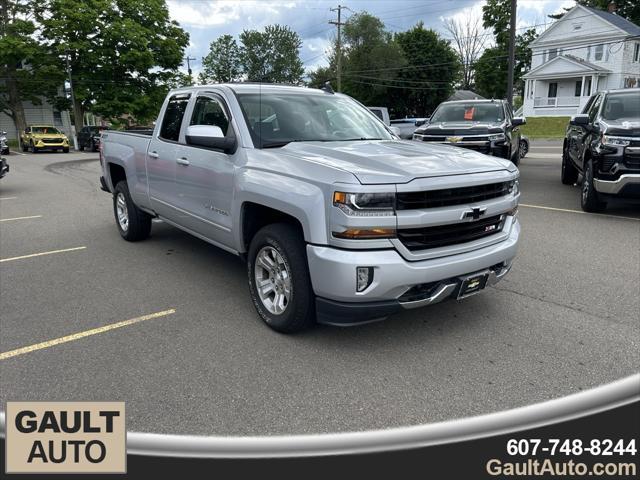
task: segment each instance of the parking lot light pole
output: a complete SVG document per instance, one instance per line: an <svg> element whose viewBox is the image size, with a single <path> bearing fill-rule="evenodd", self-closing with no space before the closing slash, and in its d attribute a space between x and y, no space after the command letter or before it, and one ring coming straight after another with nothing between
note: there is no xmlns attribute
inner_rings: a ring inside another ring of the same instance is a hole
<svg viewBox="0 0 640 480"><path fill-rule="evenodd" d="M74 121L75 131L71 138L73 138L74 150L78 151L77 131L78 133L78 122L83 120L76 118L75 112L75 104L76 106L72 80L71 67L70 68L69 55L67 51L66 56L66 68L68 76L68 80L70 89L70 93L72 105L74 112Z"/></svg>
<svg viewBox="0 0 640 480"><path fill-rule="evenodd" d="M510 27L509 47L508 56L509 56L508 63L508 82L507 86L506 99L511 109L513 110L513 87L514 79L515 57L515 34L516 24L517 0L511 0Z"/></svg>

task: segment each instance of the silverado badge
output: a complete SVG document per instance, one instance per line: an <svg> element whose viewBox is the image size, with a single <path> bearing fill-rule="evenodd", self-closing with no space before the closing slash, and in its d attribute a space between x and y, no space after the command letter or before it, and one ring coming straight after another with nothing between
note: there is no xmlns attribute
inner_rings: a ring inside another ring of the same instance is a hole
<svg viewBox="0 0 640 480"><path fill-rule="evenodd" d="M452 136L450 137L446 137L446 140L451 143L456 143L462 140L464 138L460 136Z"/></svg>

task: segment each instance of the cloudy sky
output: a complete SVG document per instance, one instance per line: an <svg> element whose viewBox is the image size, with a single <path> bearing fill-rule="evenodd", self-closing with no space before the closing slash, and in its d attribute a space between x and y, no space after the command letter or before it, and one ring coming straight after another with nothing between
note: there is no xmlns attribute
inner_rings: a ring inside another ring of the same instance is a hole
<svg viewBox="0 0 640 480"><path fill-rule="evenodd" d="M223 34L230 34L236 37L245 29L260 29L270 24L286 25L298 33L304 42L299 55L308 71L326 63L326 52L335 34L335 27L327 22L335 19L337 13L330 10L340 3L348 6L350 10L343 10L343 21L355 12L367 11L382 19L390 31L404 31L422 20L427 27L442 32L443 37L449 37L443 27L443 21L450 17L466 18L470 15L481 15L483 0L253 0L168 0L170 15L190 34L190 45L187 50L188 55L196 60L191 63L195 74L199 71L202 57L207 54L210 42ZM550 21L548 14L558 12L564 7L575 5L573 0L518 0L517 28L522 29L535 24L542 31Z"/></svg>

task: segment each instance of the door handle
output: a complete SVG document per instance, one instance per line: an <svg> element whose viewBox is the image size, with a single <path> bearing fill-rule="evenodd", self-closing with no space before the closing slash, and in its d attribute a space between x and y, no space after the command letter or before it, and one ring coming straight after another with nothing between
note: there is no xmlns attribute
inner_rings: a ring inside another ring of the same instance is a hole
<svg viewBox="0 0 640 480"><path fill-rule="evenodd" d="M176 161L178 164L186 166L190 165L190 162L184 157L179 157L181 158L177 158Z"/></svg>
<svg viewBox="0 0 640 480"><path fill-rule="evenodd" d="M148 156L151 158L155 159L159 158L159 154L155 151L150 151L152 152L148 152Z"/></svg>

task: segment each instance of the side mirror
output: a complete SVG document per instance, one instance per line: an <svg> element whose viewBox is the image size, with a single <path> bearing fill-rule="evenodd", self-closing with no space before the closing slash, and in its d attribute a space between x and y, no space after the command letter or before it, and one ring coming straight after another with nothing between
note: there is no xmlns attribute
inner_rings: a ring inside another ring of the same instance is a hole
<svg viewBox="0 0 640 480"><path fill-rule="evenodd" d="M220 127L209 125L192 125L187 128L186 136L185 134L187 144L192 145L221 150L225 153L234 153L236 149L237 145L236 139L233 137L225 137Z"/></svg>
<svg viewBox="0 0 640 480"><path fill-rule="evenodd" d="M577 114L572 117L570 121L570 125L579 126L585 126L589 124L589 116L586 114Z"/></svg>
<svg viewBox="0 0 640 480"><path fill-rule="evenodd" d="M526 118L524 117L514 117L512 120L512 125L515 126L525 125L526 123Z"/></svg>

